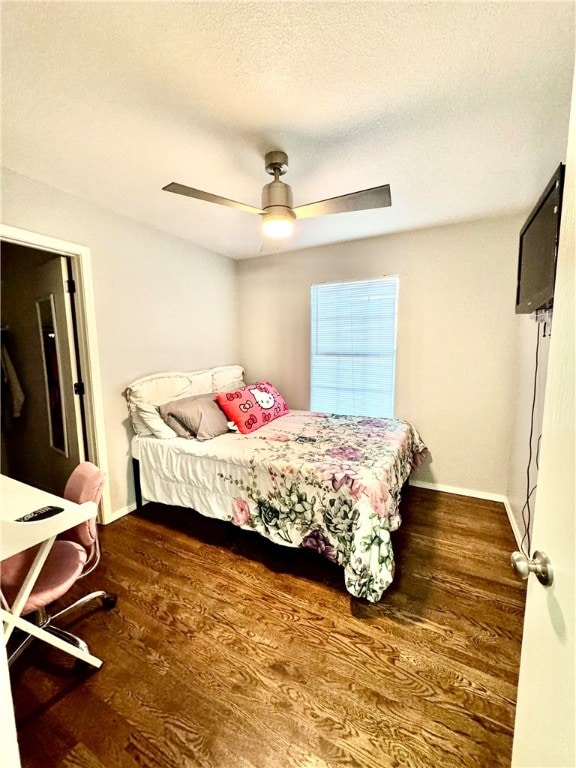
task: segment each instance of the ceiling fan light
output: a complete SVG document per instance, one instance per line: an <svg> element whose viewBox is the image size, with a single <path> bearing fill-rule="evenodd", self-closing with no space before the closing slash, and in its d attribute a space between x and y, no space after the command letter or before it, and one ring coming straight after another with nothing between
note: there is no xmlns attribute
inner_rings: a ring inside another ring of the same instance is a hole
<svg viewBox="0 0 576 768"><path fill-rule="evenodd" d="M277 211L270 211L264 214L262 222L262 232L265 237L273 239L283 239L291 236L293 234L295 214L289 209Z"/></svg>
<svg viewBox="0 0 576 768"><path fill-rule="evenodd" d="M273 239L283 239L289 237L293 231L293 223L289 218L276 216L277 215L270 215L265 217L262 226L262 230L265 237Z"/></svg>

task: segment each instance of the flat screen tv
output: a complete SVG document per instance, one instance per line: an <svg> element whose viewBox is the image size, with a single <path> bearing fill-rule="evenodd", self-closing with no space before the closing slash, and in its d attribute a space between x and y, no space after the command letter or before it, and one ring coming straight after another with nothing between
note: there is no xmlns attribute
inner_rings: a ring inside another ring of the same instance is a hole
<svg viewBox="0 0 576 768"><path fill-rule="evenodd" d="M516 314L532 313L538 310L551 308L553 303L558 241L559 237L565 165L560 164L530 214L521 230L520 236L516 299Z"/></svg>

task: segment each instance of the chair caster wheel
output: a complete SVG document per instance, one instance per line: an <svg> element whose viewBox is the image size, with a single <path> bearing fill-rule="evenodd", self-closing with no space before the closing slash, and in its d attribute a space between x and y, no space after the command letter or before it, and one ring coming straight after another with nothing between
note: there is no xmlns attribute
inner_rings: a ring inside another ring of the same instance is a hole
<svg viewBox="0 0 576 768"><path fill-rule="evenodd" d="M117 594L109 594L102 598L102 604L105 609L109 610L115 607L117 603Z"/></svg>

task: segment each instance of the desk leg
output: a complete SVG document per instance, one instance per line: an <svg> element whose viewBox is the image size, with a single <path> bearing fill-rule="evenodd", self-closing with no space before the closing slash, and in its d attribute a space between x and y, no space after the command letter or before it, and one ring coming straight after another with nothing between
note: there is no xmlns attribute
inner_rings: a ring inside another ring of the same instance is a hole
<svg viewBox="0 0 576 768"><path fill-rule="evenodd" d="M3 621L10 624L39 639L97 668L101 668L103 661L89 653L84 652L67 642L51 634L43 629L20 617L12 614L4 609L0 609Z"/></svg>

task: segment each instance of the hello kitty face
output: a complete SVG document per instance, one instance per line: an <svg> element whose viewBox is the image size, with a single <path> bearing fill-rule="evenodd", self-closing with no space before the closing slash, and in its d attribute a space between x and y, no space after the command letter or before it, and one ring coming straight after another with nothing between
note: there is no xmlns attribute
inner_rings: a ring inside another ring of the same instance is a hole
<svg viewBox="0 0 576 768"><path fill-rule="evenodd" d="M271 409L274 405L275 401L273 395L267 392L255 388L249 390L255 399L262 409Z"/></svg>

